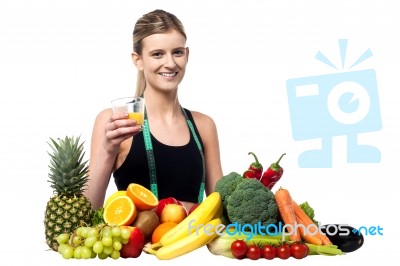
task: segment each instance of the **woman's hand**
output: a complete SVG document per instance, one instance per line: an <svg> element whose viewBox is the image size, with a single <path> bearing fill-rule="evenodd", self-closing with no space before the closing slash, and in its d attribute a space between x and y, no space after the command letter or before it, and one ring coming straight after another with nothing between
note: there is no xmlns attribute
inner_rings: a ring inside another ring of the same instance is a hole
<svg viewBox="0 0 400 266"><path fill-rule="evenodd" d="M93 129L91 143L91 152L89 167L89 176L88 187L85 191L85 195L91 200L94 209L102 208L107 188L116 160L121 149L121 143L125 140L140 132L141 128L134 119L129 119L127 113L117 113L113 114L111 109L105 109L97 117Z"/></svg>
<svg viewBox="0 0 400 266"><path fill-rule="evenodd" d="M105 126L105 131L103 145L106 151L112 154L118 153L120 145L123 141L135 135L141 131L141 126L137 124L136 120L130 119L128 117L128 113L112 113L108 121Z"/></svg>

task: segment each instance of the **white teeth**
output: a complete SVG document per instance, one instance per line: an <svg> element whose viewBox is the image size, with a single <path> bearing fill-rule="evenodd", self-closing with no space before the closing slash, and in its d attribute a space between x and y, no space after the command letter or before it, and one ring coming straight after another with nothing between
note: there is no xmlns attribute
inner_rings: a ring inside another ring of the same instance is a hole
<svg viewBox="0 0 400 266"><path fill-rule="evenodd" d="M173 77L178 73L176 72L172 73L160 73L162 76L167 77Z"/></svg>

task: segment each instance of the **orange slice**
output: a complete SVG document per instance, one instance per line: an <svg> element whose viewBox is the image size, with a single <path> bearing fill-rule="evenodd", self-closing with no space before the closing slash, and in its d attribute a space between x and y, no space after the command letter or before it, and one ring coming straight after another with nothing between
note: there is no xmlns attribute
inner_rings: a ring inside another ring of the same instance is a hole
<svg viewBox="0 0 400 266"><path fill-rule="evenodd" d="M133 201L135 205L139 211L149 210L152 209L158 205L158 200L156 196L148 189L140 185L135 183L131 183L128 187L127 190L127 194Z"/></svg>
<svg viewBox="0 0 400 266"><path fill-rule="evenodd" d="M127 195L126 191L122 190L124 191L117 191L111 194L107 199L104 205L105 208L111 200L118 196L123 195Z"/></svg>
<svg viewBox="0 0 400 266"><path fill-rule="evenodd" d="M135 205L131 198L126 195L119 195L121 196L116 196L104 207L104 211L103 216L105 222L110 225L120 226L129 225L134 221L137 215L137 210Z"/></svg>
<svg viewBox="0 0 400 266"><path fill-rule="evenodd" d="M177 223L171 222L166 222L158 225L154 231L153 230L151 241L153 243L158 243L163 235L177 225Z"/></svg>

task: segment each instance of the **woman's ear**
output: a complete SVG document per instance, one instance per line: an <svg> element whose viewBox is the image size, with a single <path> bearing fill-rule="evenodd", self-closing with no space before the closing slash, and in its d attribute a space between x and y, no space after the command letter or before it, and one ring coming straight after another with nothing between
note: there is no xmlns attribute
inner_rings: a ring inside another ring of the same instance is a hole
<svg viewBox="0 0 400 266"><path fill-rule="evenodd" d="M132 58L132 60L134 64L137 68L139 70L143 70L143 63L141 57L135 52L133 52L131 56Z"/></svg>

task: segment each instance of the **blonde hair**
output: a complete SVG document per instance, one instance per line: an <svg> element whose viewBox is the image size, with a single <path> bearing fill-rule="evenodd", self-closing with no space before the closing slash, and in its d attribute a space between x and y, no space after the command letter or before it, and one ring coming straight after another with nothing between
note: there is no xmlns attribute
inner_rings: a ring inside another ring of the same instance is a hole
<svg viewBox="0 0 400 266"><path fill-rule="evenodd" d="M138 55L142 55L142 48L143 50L142 40L146 37L153 34L165 33L173 29L177 31L183 35L185 39L187 38L182 22L174 15L170 13L163 10L158 9L144 15L136 22L133 33L133 51L137 53ZM137 81L136 88L135 96L143 96L144 91L146 86L146 82L145 77L143 71L138 71Z"/></svg>

